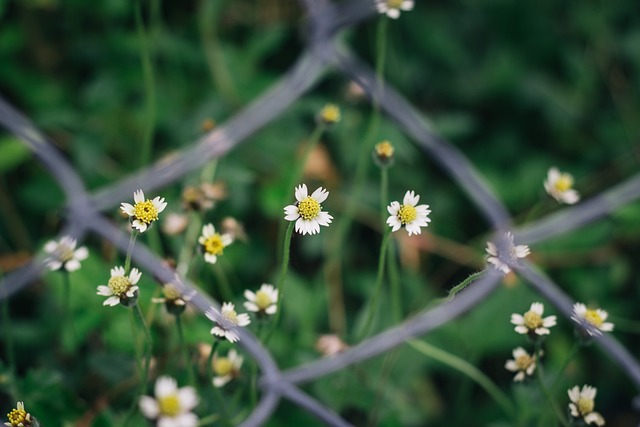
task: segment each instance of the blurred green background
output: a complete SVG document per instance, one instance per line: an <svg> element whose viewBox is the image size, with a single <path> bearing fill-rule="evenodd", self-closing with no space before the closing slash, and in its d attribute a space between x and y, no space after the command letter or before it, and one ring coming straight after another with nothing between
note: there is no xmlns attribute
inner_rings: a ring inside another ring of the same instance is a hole
<svg viewBox="0 0 640 427"><path fill-rule="evenodd" d="M390 83L433 123L435 128L468 157L520 224L561 208L544 193L542 183L551 165L572 173L583 199L597 194L635 174L640 164L640 120L640 5L634 1L427 1L388 25L386 75ZM192 144L202 133L206 119L222 124L276 82L304 50L305 13L291 0L162 2L158 1L0 0L0 93L45 131L91 189L101 188ZM314 126L314 115L327 101L341 105L342 121L325 134L304 170L310 190L321 184L332 192L325 206L337 222L316 236L294 236L283 326L268 344L280 367L292 367L321 357L313 346L321 333L334 332L353 345L355 326L362 322L375 280L381 227L379 217L379 170L370 162L362 194L353 194L354 172L373 109L342 75L329 70L319 84L280 116L218 162L215 179L227 192L202 218L217 225L228 215L242 223L249 239L230 246L214 269L199 264L194 281L217 298L223 298L220 281L226 279L239 309L243 291L277 279L282 208L294 200L289 177ZM128 315L122 307L104 308L94 289L108 280L110 268L123 260L108 243L89 236L90 258L72 278L73 334L60 333L61 278L51 272L6 303L0 352L0 411L8 412L19 399L48 426L117 425L135 392L127 381L135 370ZM304 387L355 425L516 426L484 391L465 376L407 346ZM490 228L466 195L391 122L383 119L375 140L389 139L397 147L396 164L390 171L390 200L400 200L407 189L415 190L432 209L431 225L420 237L398 239L403 316L414 314L484 265L483 252ZM609 310L618 338L636 357L640 352L638 337L640 203L635 202L596 223L532 247L531 258L574 299ZM514 347L528 344L509 324L510 313L524 313L538 297L516 278L508 276L502 288L467 315L427 336L425 340L477 366L518 404L519 425L552 425L551 411L537 424L544 399L534 383L514 387L504 365ZM5 274L22 266L60 229L65 201L61 189L13 136L0 129L0 267ZM639 422L629 403L638 390L596 345L583 349L569 365L554 397L564 410L569 386L587 383L599 388L596 406L611 426L633 426ZM148 301L158 293L150 272L143 272L141 304L153 324L156 371L186 380L172 319ZM571 321L561 318L546 343L545 373L552 382L574 343ZM374 65L377 15L340 35L339 40ZM250 411L250 362L246 362L241 379L223 390L237 423ZM268 425L317 425L317 420L285 401ZM162 257L176 258L184 237L153 233L138 240L150 244ZM199 184L198 171L159 192L170 203L165 213L182 211L180 197L185 186ZM184 320L192 353L198 343L210 343L208 320L192 316ZM336 255L340 218L352 197L357 197L355 219ZM9 334L14 343L18 381L13 381L8 366ZM378 316L377 331L395 323L386 303ZM217 408L209 400L197 407L201 416ZM125 224L114 205L113 220Z"/></svg>

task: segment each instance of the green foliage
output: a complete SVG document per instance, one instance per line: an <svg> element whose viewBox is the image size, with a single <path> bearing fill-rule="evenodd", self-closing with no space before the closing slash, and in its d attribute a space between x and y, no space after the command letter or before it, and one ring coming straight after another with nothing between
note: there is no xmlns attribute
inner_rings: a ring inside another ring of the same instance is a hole
<svg viewBox="0 0 640 427"><path fill-rule="evenodd" d="M386 75L390 83L426 117L434 129L463 152L521 225L563 208L545 194L542 184L551 165L572 173L585 200L636 174L640 161L639 82L640 13L635 2L516 2L477 0L417 2L415 10L388 24ZM343 121L324 133L303 180L312 190L321 185L332 193L323 206L336 220L317 236L294 235L282 320L266 346L283 370L321 358L314 345L321 334L335 332L352 346L370 308L381 238L379 171L370 160L371 143L387 138L396 146L396 161L390 172L389 200L401 200L406 190L415 190L432 209L430 227L420 236L398 239L397 265L403 319L420 312L473 272L481 270L490 227L457 183L394 124L383 117L372 141L365 139L373 107L347 91L348 80L329 71L318 86L217 163L215 181L225 184L227 195L200 217L218 227L228 215L241 223L248 237L227 248L215 268L196 257L189 276L205 292L221 300L229 290L238 311L242 311L243 291L278 281L283 207L294 201L289 179L314 128L314 115L327 101L341 105ZM304 48L299 31L306 18L295 1L273 0L256 2L64 1L52 0L0 1L0 92L47 134L92 191L118 181L140 169L146 132L151 132L151 162L160 161L196 142L205 118L223 124L283 76ZM138 389L135 352L144 337L124 307L104 308L95 287L106 284L111 266L124 264L124 256L92 235L87 242L92 254L71 277L70 320L65 321L62 276L52 273L6 302L0 340L0 414L20 400L46 425L120 425ZM537 425L541 415L551 424L552 412L534 382L512 385L512 374L503 368L514 347L528 345L508 321L512 313L524 313L533 301L544 302L548 314L559 314L524 283L508 275L500 289L467 314L420 339L472 364L497 384L519 410L511 420L480 386L464 374L405 346L307 385L305 390L356 425L404 426ZM640 327L637 311L640 204L635 202L588 226L533 246L530 258L576 300L607 309L616 325L615 337L637 356ZM6 275L34 255L61 229L65 199L60 188L14 137L0 130L0 267ZM633 417L629 403L638 390L595 346L586 347L560 372L574 342L572 322L562 317L545 343L545 373L550 383L560 376L560 386L552 391L560 407L567 408L566 389L578 383L598 386L597 408L614 427ZM188 361L180 344L174 318L149 300L161 295L150 271L140 281L142 309L153 330L153 376L172 375L182 385L192 383L206 396L196 411L203 416L220 411L198 359L198 344L211 344L211 321L187 311L183 319ZM231 413L238 422L252 408L250 361L246 359L240 378L221 391ZM378 15L339 36L341 40L373 66L379 53L373 44ZM159 192L170 204L150 233L157 232L169 212L182 212L180 194L185 186L200 184L199 171ZM298 407L284 401L267 425L319 425L318 421ZM158 246L147 233L139 240L164 257L178 259L183 246L195 244L160 232ZM375 333L398 324L391 305L388 273L375 317ZM367 156L361 193L355 193L356 170L363 153ZM353 200L353 220L342 236L340 230ZM152 79L144 73L143 56L151 58ZM148 84L155 90L154 114L150 113ZM123 226L117 206L108 215ZM250 328L264 337L270 325L260 331L255 320ZM136 12L140 11L144 28L136 26ZM10 352L15 356L15 373L11 369ZM138 414L131 425L144 425Z"/></svg>

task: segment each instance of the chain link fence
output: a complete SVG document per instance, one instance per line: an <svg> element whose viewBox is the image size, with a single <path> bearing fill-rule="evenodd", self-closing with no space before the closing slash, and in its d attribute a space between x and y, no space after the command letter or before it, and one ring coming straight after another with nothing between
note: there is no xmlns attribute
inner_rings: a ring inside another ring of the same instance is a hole
<svg viewBox="0 0 640 427"><path fill-rule="evenodd" d="M640 198L640 173L597 196L517 229L511 228L511 219L506 209L464 154L432 130L424 116L389 85L377 86L375 72L336 40L336 34L343 29L357 24L376 12L372 0L356 0L334 3L324 0L301 0L308 16L306 49L287 74L245 109L174 157L152 165L123 180L89 193L73 167L32 123L0 96L0 123L23 142L46 168L66 195L66 221L60 235L71 235L81 242L90 233L112 243L125 254L130 237L100 213L114 210L139 187L149 192L180 180L184 176L232 150L273 120L313 87L327 70L332 69L344 74L363 88L370 100L376 100L384 113L429 156L447 172L465 192L496 234L512 229L517 244L538 243L587 225ZM268 419L283 398L303 408L328 425L345 426L351 425L329 408L303 391L300 386L403 345L409 338L423 336L473 309L498 288L502 275L494 269L488 269L488 273L450 301L435 306L335 356L283 371L250 332L241 329L239 345L259 364L261 397L258 405L242 426L259 426ZM132 257L135 264L154 274L162 282L177 282L183 292L197 292L191 303L202 313L218 304L196 291L186 278L176 279L175 273L164 266L160 258L139 243L135 246ZM527 262L512 266L530 287L552 303L559 312L569 319L574 301L556 284ZM640 389L640 365L635 357L611 335L596 337L596 343ZM0 287L0 299L7 298L38 280L43 270L42 255L28 265L5 276Z"/></svg>

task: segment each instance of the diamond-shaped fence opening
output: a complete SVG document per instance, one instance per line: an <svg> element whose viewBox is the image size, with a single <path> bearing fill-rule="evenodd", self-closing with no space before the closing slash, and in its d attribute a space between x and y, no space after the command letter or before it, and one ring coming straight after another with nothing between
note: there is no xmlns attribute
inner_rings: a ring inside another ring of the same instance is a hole
<svg viewBox="0 0 640 427"><path fill-rule="evenodd" d="M302 4L308 15L307 47L290 71L249 106L172 158L152 165L123 180L91 192L87 192L80 177L46 137L26 118L0 97L0 122L27 146L65 192L68 211L61 235L72 235L81 241L90 233L113 243L123 253L127 251L129 236L102 216L101 212L113 210L139 188L151 191L175 182L214 159L227 153L273 120L314 86L326 69L336 70L359 84L370 99L375 99L384 113L452 178L461 187L496 233L511 229L511 219L506 209L487 185L469 160L455 147L431 130L422 114L389 85L377 85L375 72L334 39L340 31L369 17L376 10L371 0L355 0L335 4L322 0L303 0ZM284 371L279 368L269 354L249 331L241 331L240 346L258 363L261 374L259 383L262 393L259 404L242 425L247 426L260 425L266 421L282 399L287 399L305 409L329 425L344 426L350 424L330 409L301 390L301 385L386 352L405 343L410 338L425 335L477 306L497 288L502 276L494 269L488 269L488 273L454 299L428 309L338 355ZM640 173L626 181L573 207L567 208L513 231L516 243L533 244L578 229L611 213L640 197ZM513 266L517 273L538 293L548 300L567 318L571 316L573 301L551 280L540 273L528 261ZM597 338L597 343L636 386L640 388L640 365L634 356L613 337L606 335ZM42 257L27 266L7 275L0 286L0 298L6 298L23 289L39 277L42 271ZM174 273L141 243L133 250L133 260L137 266L151 272L163 282L175 282ZM198 292L190 302L203 313L216 303ZM179 278L185 292L194 288L185 278Z"/></svg>

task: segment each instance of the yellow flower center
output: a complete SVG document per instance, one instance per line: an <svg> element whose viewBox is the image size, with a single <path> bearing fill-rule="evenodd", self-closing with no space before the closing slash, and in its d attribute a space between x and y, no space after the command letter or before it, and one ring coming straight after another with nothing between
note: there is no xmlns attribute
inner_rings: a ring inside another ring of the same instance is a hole
<svg viewBox="0 0 640 427"><path fill-rule="evenodd" d="M72 260L75 252L68 246L66 245L61 245L57 247L56 251L56 255L59 261L64 262L62 263Z"/></svg>
<svg viewBox="0 0 640 427"><path fill-rule="evenodd" d="M600 315L596 310L587 310L584 316L585 320L595 327L600 328L602 325L604 321Z"/></svg>
<svg viewBox="0 0 640 427"><path fill-rule="evenodd" d="M222 241L221 235L219 233L215 233L214 235L206 239L204 243L204 250L208 253L215 255L221 255L225 246Z"/></svg>
<svg viewBox="0 0 640 427"><path fill-rule="evenodd" d="M308 197L298 203L298 212L304 220L311 220L317 217L321 210L321 206L313 197Z"/></svg>
<svg viewBox="0 0 640 427"><path fill-rule="evenodd" d="M394 9L398 9L402 6L403 0L387 0L387 6L390 8Z"/></svg>
<svg viewBox="0 0 640 427"><path fill-rule="evenodd" d="M262 310L266 310L273 302L269 294L259 289L256 293L256 297L255 302L259 309Z"/></svg>
<svg viewBox="0 0 640 427"><path fill-rule="evenodd" d="M147 224L149 224L154 221L158 219L158 212L155 206L151 200L147 200L135 204L134 209L134 214L135 218Z"/></svg>
<svg viewBox="0 0 640 427"><path fill-rule="evenodd" d="M522 354L515 359L515 362L519 370L524 371L533 363L533 358L527 354Z"/></svg>
<svg viewBox="0 0 640 427"><path fill-rule="evenodd" d="M123 276L115 276L110 278L108 282L108 286L112 291L114 295L119 296L124 295L128 291L131 286L131 284L128 278Z"/></svg>
<svg viewBox="0 0 640 427"><path fill-rule="evenodd" d="M573 184L573 179L571 175L564 173L566 174L562 174L554 184L555 189L560 192L565 192L572 188Z"/></svg>
<svg viewBox="0 0 640 427"><path fill-rule="evenodd" d="M237 313L234 311L236 310L230 310L226 311L221 312L224 316L226 318L231 322L236 325L238 324L238 320Z"/></svg>
<svg viewBox="0 0 640 427"><path fill-rule="evenodd" d="M323 122L330 124L336 123L340 121L340 109L336 105L330 104L327 105L321 110L320 117Z"/></svg>
<svg viewBox="0 0 640 427"><path fill-rule="evenodd" d="M531 311L529 311L524 314L524 325L529 329L534 330L542 326L543 325L543 321L541 316L537 312Z"/></svg>
<svg viewBox="0 0 640 427"><path fill-rule="evenodd" d="M375 149L376 155L380 158L387 159L393 157L394 153L394 148L392 144L388 141L387 142L386 140L376 144Z"/></svg>
<svg viewBox="0 0 640 427"><path fill-rule="evenodd" d="M30 418L28 413L22 409L14 409L8 414L7 415L8 419L12 426L17 426L21 423L24 423L25 421L29 421L29 417Z"/></svg>
<svg viewBox="0 0 640 427"><path fill-rule="evenodd" d="M222 357L224 358L219 358L214 361L214 372L219 376L225 376L231 374L233 370L233 365L229 359Z"/></svg>
<svg viewBox="0 0 640 427"><path fill-rule="evenodd" d="M181 294L177 291L173 285L165 285L162 290L163 294L167 300L175 300L181 298Z"/></svg>
<svg viewBox="0 0 640 427"><path fill-rule="evenodd" d="M416 208L410 205L402 205L399 210L397 214L398 219L400 220L401 224L406 224L410 223L415 220L417 216Z"/></svg>
<svg viewBox="0 0 640 427"><path fill-rule="evenodd" d="M180 414L181 410L180 406L180 402L176 394L170 394L172 395L165 396L158 399L159 410L161 414L173 417Z"/></svg>
<svg viewBox="0 0 640 427"><path fill-rule="evenodd" d="M593 412L594 406L594 401L591 399L580 397L577 403L577 406L579 411L581 415L586 415L592 412Z"/></svg>

